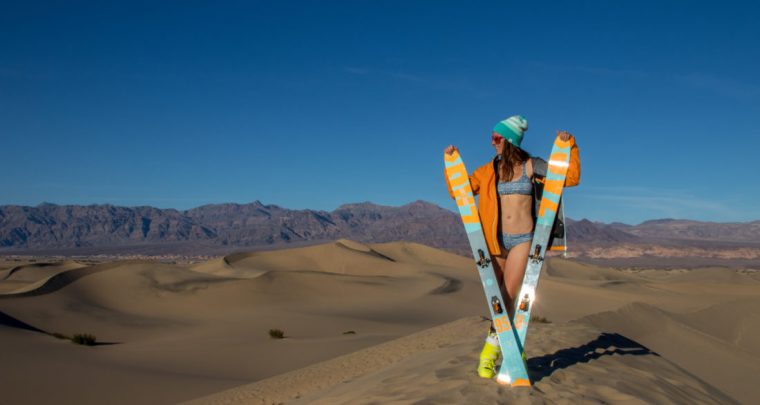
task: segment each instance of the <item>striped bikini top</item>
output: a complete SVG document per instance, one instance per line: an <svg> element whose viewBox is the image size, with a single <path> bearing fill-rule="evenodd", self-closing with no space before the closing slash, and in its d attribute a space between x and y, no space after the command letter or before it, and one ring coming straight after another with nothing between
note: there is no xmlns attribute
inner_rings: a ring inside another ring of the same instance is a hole
<svg viewBox="0 0 760 405"><path fill-rule="evenodd" d="M511 195L515 194L522 195L532 195L533 191L533 184L527 175L526 164L523 162L522 171L522 175L516 180L505 182L497 182L497 191L499 195Z"/></svg>

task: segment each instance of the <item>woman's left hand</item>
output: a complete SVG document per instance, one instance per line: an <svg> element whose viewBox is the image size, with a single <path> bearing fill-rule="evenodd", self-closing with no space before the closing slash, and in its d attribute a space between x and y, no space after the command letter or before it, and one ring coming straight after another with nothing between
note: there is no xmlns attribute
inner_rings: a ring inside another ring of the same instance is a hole
<svg viewBox="0 0 760 405"><path fill-rule="evenodd" d="M568 132L563 130L557 130L557 136L564 142L568 141L572 136L573 135Z"/></svg>

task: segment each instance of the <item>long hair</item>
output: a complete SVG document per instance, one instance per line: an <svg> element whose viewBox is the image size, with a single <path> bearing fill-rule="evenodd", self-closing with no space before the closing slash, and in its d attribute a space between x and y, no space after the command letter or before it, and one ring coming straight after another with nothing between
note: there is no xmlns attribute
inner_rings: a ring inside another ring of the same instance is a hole
<svg viewBox="0 0 760 405"><path fill-rule="evenodd" d="M511 181L514 174L514 165L525 163L530 158L530 154L520 148L515 146L508 142L502 140L505 144L498 166L498 179L501 181Z"/></svg>

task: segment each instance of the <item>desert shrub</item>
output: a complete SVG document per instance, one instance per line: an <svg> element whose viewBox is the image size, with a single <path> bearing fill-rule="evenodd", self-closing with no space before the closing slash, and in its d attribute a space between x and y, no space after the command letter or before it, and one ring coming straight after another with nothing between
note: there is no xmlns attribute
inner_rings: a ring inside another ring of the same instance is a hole
<svg viewBox="0 0 760 405"><path fill-rule="evenodd" d="M547 319L547 318L536 315L534 315L531 317L531 321L541 323L545 323L547 324L552 322Z"/></svg>
<svg viewBox="0 0 760 405"><path fill-rule="evenodd" d="M352 330L348 330L350 331L343 332L343 335L349 335L356 334L356 332Z"/></svg>
<svg viewBox="0 0 760 405"><path fill-rule="evenodd" d="M96 338L94 335L88 334L75 334L71 339L72 343L78 344L81 345L94 346L96 343Z"/></svg>
<svg viewBox="0 0 760 405"><path fill-rule="evenodd" d="M282 339L285 337L283 331L279 329L271 329L270 328L269 333L270 338L275 339Z"/></svg>

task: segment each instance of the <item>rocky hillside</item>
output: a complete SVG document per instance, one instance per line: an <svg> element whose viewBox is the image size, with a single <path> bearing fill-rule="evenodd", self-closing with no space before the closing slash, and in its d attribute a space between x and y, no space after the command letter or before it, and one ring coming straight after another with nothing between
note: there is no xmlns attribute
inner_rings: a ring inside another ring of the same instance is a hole
<svg viewBox="0 0 760 405"><path fill-rule="evenodd" d="M207 205L185 211L147 207L120 207L108 205L70 206L42 204L35 207L17 206L0 206L0 249L8 251L83 248L165 244L174 248L179 243L185 245L241 247L282 245L296 243L300 244L343 238L366 242L411 241L462 252L467 245L466 237L458 217L453 212L423 201L419 201L399 207L390 207L367 203L344 205L331 212L308 210L293 210L257 202L247 204L227 204Z"/></svg>
<svg viewBox="0 0 760 405"><path fill-rule="evenodd" d="M636 226L618 225L612 225L617 229L641 237L648 237L693 240L736 241L734 242L760 241L760 220L746 223L727 223L703 222L687 220L663 219L644 222Z"/></svg>
<svg viewBox="0 0 760 405"><path fill-rule="evenodd" d="M13 253L43 251L88 252L129 250L133 252L167 253L190 252L201 254L222 252L226 250L260 248L310 244L341 238L346 238L366 243L375 243L404 240L469 255L468 243L457 213L420 200L397 208L369 203L346 204L333 211L293 210L257 201L249 204L223 204L207 205L184 211L146 207L121 207L109 205L69 206L42 204L34 207L5 205L0 207L0 252ZM709 252L718 249L744 249L739 256L748 259L747 250L760 249L760 221L744 223L720 223L665 219L633 225L567 219L568 239L576 254L586 254L590 257L673 254L682 255L686 252Z"/></svg>

